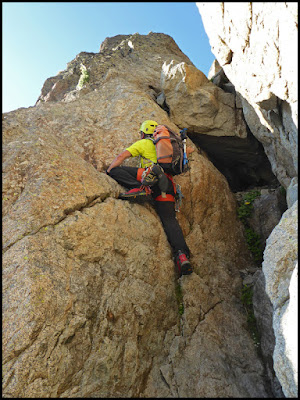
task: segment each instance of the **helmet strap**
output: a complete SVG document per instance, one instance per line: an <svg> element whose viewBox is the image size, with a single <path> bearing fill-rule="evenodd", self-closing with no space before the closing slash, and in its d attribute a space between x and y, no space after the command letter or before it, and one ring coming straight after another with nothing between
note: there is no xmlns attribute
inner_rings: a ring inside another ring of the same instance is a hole
<svg viewBox="0 0 300 400"><path fill-rule="evenodd" d="M147 134L142 131L140 131L141 137L141 139L150 138L154 137L153 136L153 134Z"/></svg>

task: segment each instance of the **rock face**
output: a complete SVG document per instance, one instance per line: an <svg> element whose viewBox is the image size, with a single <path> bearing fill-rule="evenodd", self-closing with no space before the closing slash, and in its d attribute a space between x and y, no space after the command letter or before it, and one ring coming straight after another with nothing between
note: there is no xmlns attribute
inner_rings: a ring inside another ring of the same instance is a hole
<svg viewBox="0 0 300 400"><path fill-rule="evenodd" d="M151 205L131 204L116 198L123 188L105 174L105 170L116 154L138 139L138 129L143 120L152 119L168 125L177 132L179 127L170 118L162 99L161 77L166 65L193 70L194 66L167 35L151 33L147 35L122 35L104 40L98 54L82 53L69 63L66 70L46 81L36 106L3 114L3 397L272 397L265 369L247 328L246 315L241 302L241 279L239 270L249 268L253 263L245 242L242 227L236 213L236 202L225 178L201 151L195 150L188 173L175 178L181 185L185 199L178 217L191 250L194 273L177 281L169 245L159 220ZM78 87L81 63L86 69L89 79L82 87ZM185 313L179 312L178 304L182 300ZM128 165L137 165L138 160L131 159ZM176 290L180 282L182 298Z"/></svg>
<svg viewBox="0 0 300 400"><path fill-rule="evenodd" d="M257 326L260 336L261 349L262 355L268 376L271 383L272 390L274 398L285 398L279 381L274 370L274 365L273 356L275 345L275 338L273 326L273 309L272 304L265 290L265 277L262 270L258 270L253 277L254 282L253 291L253 308Z"/></svg>
<svg viewBox="0 0 300 400"><path fill-rule="evenodd" d="M170 108L170 117L178 126L187 127L189 131L214 136L236 136L244 139L247 135L245 122L242 118L242 111L235 106L235 95L225 92L209 81L203 73L192 66L187 65L186 63L177 64L173 63L163 65L161 84L167 103ZM187 104L187 97L190 101Z"/></svg>
<svg viewBox="0 0 300 400"><path fill-rule="evenodd" d="M295 279L297 275L297 231L295 226L297 222L298 156L298 141L297 112L298 103L297 88L297 65L298 5L292 2L276 3L228 3L197 3L213 51L218 61L212 66L211 73L215 73L213 80L217 85L227 84L224 75L233 86L242 103L243 113L248 126L253 134L262 144L271 164L274 173L281 184L287 191L287 203L289 208L267 241L264 257L263 267L266 283L266 291L273 306L273 325L276 342L273 358L276 373L286 397L297 397L298 393L297 379L298 373L294 356L297 352L296 334Z"/></svg>
<svg viewBox="0 0 300 400"><path fill-rule="evenodd" d="M261 194L258 198L254 200L253 205L253 210L251 216L248 220L249 226L259 235L261 243L261 247L264 249L266 245L266 241L276 226L280 221L283 214L287 208L286 204L285 197L281 190L279 189L272 190L262 189Z"/></svg>
<svg viewBox="0 0 300 400"><path fill-rule="evenodd" d="M266 291L273 305L273 324L276 335L276 341L274 353L274 368L279 379L282 385L283 391L286 397L297 397L298 389L298 367L297 352L296 352L298 340L297 330L298 326L297 312L298 304L297 300L298 286L298 244L297 240L298 234L298 226L297 222L298 210L298 200L293 206L284 213L280 222L267 240L267 245L264 256L263 269L266 281Z"/></svg>
<svg viewBox="0 0 300 400"><path fill-rule="evenodd" d="M298 8L296 3L276 3L276 7L271 3L223 3L197 3L214 54L227 77L241 97L244 116L251 131L262 144L271 163L273 171L282 185L287 189L292 178L297 175L298 156L297 147L298 140L297 117L298 102L297 91L297 64Z"/></svg>
<svg viewBox="0 0 300 400"><path fill-rule="evenodd" d="M188 127L189 136L199 147L207 153L214 164L226 177L232 190L237 191L243 190L250 186L279 184L272 171L270 162L266 156L262 145L251 133L245 122L241 99L236 94L234 87L228 83L218 86L207 79L204 74L193 66L183 62L179 64L173 61L169 64L164 63L162 70L161 83L162 92L159 99L164 105L171 119L178 127Z"/></svg>

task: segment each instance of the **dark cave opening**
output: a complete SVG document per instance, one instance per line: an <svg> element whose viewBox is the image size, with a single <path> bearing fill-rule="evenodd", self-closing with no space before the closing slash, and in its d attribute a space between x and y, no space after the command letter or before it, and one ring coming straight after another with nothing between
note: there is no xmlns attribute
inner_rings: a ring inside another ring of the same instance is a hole
<svg viewBox="0 0 300 400"><path fill-rule="evenodd" d="M192 140L194 144L206 153L210 160L215 166L226 178L230 187L233 192L245 191L250 190L255 187L261 187L265 186L277 188L280 184L271 169L270 162L265 153L262 145L253 135L249 130L246 139L235 137L219 137L196 133L188 133L188 137Z"/></svg>

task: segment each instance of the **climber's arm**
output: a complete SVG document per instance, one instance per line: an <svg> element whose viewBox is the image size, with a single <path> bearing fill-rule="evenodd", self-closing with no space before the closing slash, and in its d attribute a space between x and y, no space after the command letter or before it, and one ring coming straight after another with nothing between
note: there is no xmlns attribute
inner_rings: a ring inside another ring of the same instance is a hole
<svg viewBox="0 0 300 400"><path fill-rule="evenodd" d="M132 154L127 150L125 150L116 157L112 162L108 168L106 172L109 173L111 169L121 165L125 159L126 159L132 156Z"/></svg>

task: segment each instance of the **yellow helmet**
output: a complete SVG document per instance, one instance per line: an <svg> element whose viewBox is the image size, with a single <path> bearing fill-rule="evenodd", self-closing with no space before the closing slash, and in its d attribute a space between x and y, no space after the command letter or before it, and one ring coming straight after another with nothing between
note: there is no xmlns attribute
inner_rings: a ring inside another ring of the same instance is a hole
<svg viewBox="0 0 300 400"><path fill-rule="evenodd" d="M153 134L155 129L158 125L158 123L154 121L150 120L147 120L143 122L140 127L140 131L144 133L144 134L151 135Z"/></svg>

